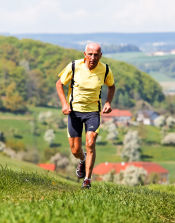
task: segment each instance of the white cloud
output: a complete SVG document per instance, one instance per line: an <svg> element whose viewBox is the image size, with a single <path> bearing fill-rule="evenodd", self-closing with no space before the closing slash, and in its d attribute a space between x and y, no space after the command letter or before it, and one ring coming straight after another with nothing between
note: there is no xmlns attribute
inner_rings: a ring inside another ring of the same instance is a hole
<svg viewBox="0 0 175 223"><path fill-rule="evenodd" d="M79 0L32 0L5 0L0 0L0 32L22 33L23 32L41 32L45 33L50 32L54 33L87 32L101 32L105 31L118 32L128 32L175 31L175 0L107 0L88 0L86 3Z"/></svg>

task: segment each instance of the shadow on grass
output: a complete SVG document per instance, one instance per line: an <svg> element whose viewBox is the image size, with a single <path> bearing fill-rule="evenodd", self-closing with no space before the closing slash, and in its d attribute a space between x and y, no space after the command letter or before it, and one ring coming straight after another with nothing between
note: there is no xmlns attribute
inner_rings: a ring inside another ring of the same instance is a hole
<svg viewBox="0 0 175 223"><path fill-rule="evenodd" d="M106 141L102 141L100 142L96 142L97 145L106 145L108 143Z"/></svg>
<svg viewBox="0 0 175 223"><path fill-rule="evenodd" d="M141 156L141 160L144 161L149 161L154 157L149 155L143 154Z"/></svg>
<svg viewBox="0 0 175 223"><path fill-rule="evenodd" d="M52 148L56 147L60 147L62 145L59 143L52 143L50 147Z"/></svg>
<svg viewBox="0 0 175 223"><path fill-rule="evenodd" d="M14 137L20 139L24 138L23 137L22 135L16 134L15 133Z"/></svg>

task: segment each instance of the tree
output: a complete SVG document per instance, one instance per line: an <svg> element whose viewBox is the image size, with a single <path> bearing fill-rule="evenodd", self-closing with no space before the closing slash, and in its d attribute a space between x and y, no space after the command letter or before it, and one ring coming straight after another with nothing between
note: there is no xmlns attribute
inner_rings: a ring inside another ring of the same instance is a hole
<svg viewBox="0 0 175 223"><path fill-rule="evenodd" d="M132 186L143 185L145 184L145 181L147 176L147 172L144 168L140 167L133 166L129 166L123 171L122 171L118 174L114 176L114 182L120 184L128 185Z"/></svg>
<svg viewBox="0 0 175 223"><path fill-rule="evenodd" d="M173 128L175 125L175 118L171 116L169 116L166 120L166 124L168 127L169 128Z"/></svg>
<svg viewBox="0 0 175 223"><path fill-rule="evenodd" d="M55 136L54 131L53 129L49 129L45 132L44 136L44 140L48 142L50 147L51 146L52 146Z"/></svg>
<svg viewBox="0 0 175 223"><path fill-rule="evenodd" d="M161 127L165 125L165 120L166 120L164 116L162 115L160 116L158 116L154 121L154 125L157 127Z"/></svg>
<svg viewBox="0 0 175 223"><path fill-rule="evenodd" d="M69 159L65 156L61 155L60 153L56 153L55 155L51 157L50 161L54 163L55 163L55 170L64 169L66 169L69 164Z"/></svg>
<svg viewBox="0 0 175 223"><path fill-rule="evenodd" d="M117 139L118 133L117 128L114 122L114 120L109 120L111 121L106 122L104 128L105 129L107 130L108 134L107 133L107 138L105 139L112 141L116 139Z"/></svg>
<svg viewBox="0 0 175 223"><path fill-rule="evenodd" d="M27 109L26 104L24 100L19 94L19 93L16 89L16 84L17 83L13 82L7 87L6 92L6 94L4 98L3 99L3 104L6 109L11 111L12 112L25 112Z"/></svg>
<svg viewBox="0 0 175 223"><path fill-rule="evenodd" d="M136 131L130 131L125 135L124 140L123 142L124 146L122 153L122 158L126 161L130 161L128 162L134 161L138 161L140 159L141 153L141 142L138 136L138 132Z"/></svg>
<svg viewBox="0 0 175 223"><path fill-rule="evenodd" d="M172 133L169 133L163 138L162 143L164 145L175 145L175 133L174 132L170 132Z"/></svg>

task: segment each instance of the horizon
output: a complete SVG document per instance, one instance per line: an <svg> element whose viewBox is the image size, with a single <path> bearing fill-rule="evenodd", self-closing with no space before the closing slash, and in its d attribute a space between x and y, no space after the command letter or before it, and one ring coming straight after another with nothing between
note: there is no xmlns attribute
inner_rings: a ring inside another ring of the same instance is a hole
<svg viewBox="0 0 175 223"><path fill-rule="evenodd" d="M33 35L37 34L41 34L48 35L46 34L57 35L76 35L93 34L168 34L175 33L175 31L158 31L150 32L152 31L142 32L122 32L106 31L102 31L100 32L79 32L75 33L71 32L70 33L64 32L0 32L0 35L8 35L15 34L13 35L29 34Z"/></svg>

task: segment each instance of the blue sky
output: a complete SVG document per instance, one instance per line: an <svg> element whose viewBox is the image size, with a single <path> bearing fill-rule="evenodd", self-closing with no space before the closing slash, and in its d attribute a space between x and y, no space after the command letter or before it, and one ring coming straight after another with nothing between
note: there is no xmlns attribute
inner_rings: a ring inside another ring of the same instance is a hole
<svg viewBox="0 0 175 223"><path fill-rule="evenodd" d="M0 33L6 32L11 33L79 33L102 32L168 32L175 31L175 0L90 0L86 1L74 0L0 0Z"/></svg>

